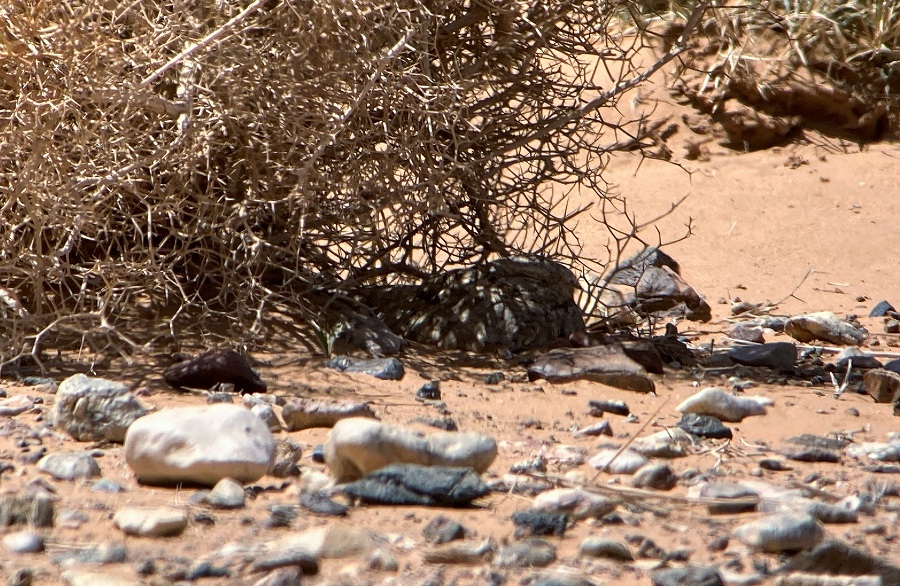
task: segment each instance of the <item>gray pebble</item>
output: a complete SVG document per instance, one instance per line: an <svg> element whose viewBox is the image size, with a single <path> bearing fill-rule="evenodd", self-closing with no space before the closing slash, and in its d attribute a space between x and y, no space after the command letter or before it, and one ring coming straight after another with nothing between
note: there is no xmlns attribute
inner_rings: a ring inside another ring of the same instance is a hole
<svg viewBox="0 0 900 586"><path fill-rule="evenodd" d="M24 530L8 534L2 538L3 544L8 551L14 554L37 553L44 551L44 540L42 536L30 530Z"/></svg>

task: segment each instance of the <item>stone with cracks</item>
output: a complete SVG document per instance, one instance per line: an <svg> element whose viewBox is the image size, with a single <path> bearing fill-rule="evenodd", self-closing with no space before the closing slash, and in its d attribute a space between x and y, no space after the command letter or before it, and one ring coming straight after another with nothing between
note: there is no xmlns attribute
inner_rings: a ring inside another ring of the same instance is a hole
<svg viewBox="0 0 900 586"><path fill-rule="evenodd" d="M100 378L92 378L80 373L66 379L61 383L57 391L52 418L54 425L64 430L78 441L106 441L123 442L128 428L133 422L149 412L134 396L124 384Z"/></svg>
<svg viewBox="0 0 900 586"><path fill-rule="evenodd" d="M489 494L490 490L472 469L440 466L424 466L412 464L395 464L371 472L361 479L343 486L344 494L368 504L438 506L448 506L453 507L470 505L471 501Z"/></svg>
<svg viewBox="0 0 900 586"><path fill-rule="evenodd" d="M230 404L215 404L207 406L174 408L157 412L140 419L130 427L126 436L124 449L126 461L140 482L151 484L194 483L211 486L227 476L244 483L254 482L266 474L273 464L275 455L275 442L266 424L245 408Z"/></svg>
<svg viewBox="0 0 900 586"><path fill-rule="evenodd" d="M324 446L325 461L331 471L341 483L359 479L368 473L391 464L404 463L431 466L470 467L479 473L486 471L497 455L497 445L495 439L476 433L442 432L424 436L413 431L365 418L349 418L336 423L329 434Z"/></svg>
<svg viewBox="0 0 900 586"><path fill-rule="evenodd" d="M329 428L334 426L339 420L355 417L378 419L370 406L365 403L321 401L300 398L292 400L285 405L282 411L282 416L287 431L297 431L312 428Z"/></svg>
<svg viewBox="0 0 900 586"><path fill-rule="evenodd" d="M830 311L824 311L791 317L785 325L785 333L801 342L809 342L820 340L836 344L857 346L864 341L868 333L865 329L840 318Z"/></svg>
<svg viewBox="0 0 900 586"><path fill-rule="evenodd" d="M866 392L878 403L890 403L900 396L900 374L889 370L879 368L867 371L864 375L863 379Z"/></svg>
<svg viewBox="0 0 900 586"><path fill-rule="evenodd" d="M654 392L655 384L642 366L629 357L621 346L616 344L583 348L570 348L553 350L537 358L528 368L529 380L545 379L553 383L577 380L589 380L615 387L640 392Z"/></svg>

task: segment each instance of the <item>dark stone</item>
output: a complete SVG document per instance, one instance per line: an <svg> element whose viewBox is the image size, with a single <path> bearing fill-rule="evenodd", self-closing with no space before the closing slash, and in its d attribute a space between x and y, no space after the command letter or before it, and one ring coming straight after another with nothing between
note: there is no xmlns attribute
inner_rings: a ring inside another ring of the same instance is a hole
<svg viewBox="0 0 900 586"><path fill-rule="evenodd" d="M324 444L318 444L313 447L311 454L311 458L313 462L321 464L325 463L324 450Z"/></svg>
<svg viewBox="0 0 900 586"><path fill-rule="evenodd" d="M465 529L460 523L443 516L436 516L426 524L422 531L427 542L436 545L442 544L457 540L462 540L465 536Z"/></svg>
<svg viewBox="0 0 900 586"><path fill-rule="evenodd" d="M865 373L863 380L865 391L874 399L876 403L892 403L896 397L900 396L900 374L886 369L876 368Z"/></svg>
<svg viewBox="0 0 900 586"><path fill-rule="evenodd" d="M319 569L319 564L314 554L302 548L293 548L272 553L256 555L251 561L250 571L255 572L267 572L286 567L299 567L304 575L314 575L318 573Z"/></svg>
<svg viewBox="0 0 900 586"><path fill-rule="evenodd" d="M884 364L883 369L891 371L900 374L900 359L894 359Z"/></svg>
<svg viewBox="0 0 900 586"><path fill-rule="evenodd" d="M568 516L564 513L551 513L525 509L514 512L511 517L512 522L521 530L530 535L548 535L563 536L567 527L568 521Z"/></svg>
<svg viewBox="0 0 900 586"><path fill-rule="evenodd" d="M822 436L818 436L813 434L801 434L800 436L796 436L788 439L787 442L811 448L819 448L827 450L842 450L849 444L849 440Z"/></svg>
<svg viewBox="0 0 900 586"><path fill-rule="evenodd" d="M662 358L655 345L650 340L623 340L618 343L620 343L626 355L634 361L642 366L648 373L657 374L664 374L664 366Z"/></svg>
<svg viewBox="0 0 900 586"><path fill-rule="evenodd" d="M440 381L430 381L418 389L415 396L416 400L424 401L426 400L437 401L441 400Z"/></svg>
<svg viewBox="0 0 900 586"><path fill-rule="evenodd" d="M651 584L654 586L725 586L725 582L715 567L693 566L688 566L680 568L668 568L654 572L651 576Z"/></svg>
<svg viewBox="0 0 900 586"><path fill-rule="evenodd" d="M431 418L420 417L413 420L413 422L420 423L445 431L458 431L458 426L454 420L449 418L435 419Z"/></svg>
<svg viewBox="0 0 900 586"><path fill-rule="evenodd" d="M475 472L469 468L434 466L424 466L409 464L394 464L370 473L360 480L345 485L343 490L346 494L367 504L441 506L467 506L474 500L490 493L489 487L483 483Z"/></svg>
<svg viewBox="0 0 900 586"><path fill-rule="evenodd" d="M570 348L553 350L537 358L528 368L528 376L530 380L545 379L553 383L568 382L576 380L588 380L619 388L641 392L653 392L655 385L643 367L628 356L620 344L610 344L603 346L596 346L585 348Z"/></svg>
<svg viewBox="0 0 900 586"><path fill-rule="evenodd" d="M873 307L869 314L869 317L881 317L886 316L890 312L896 311L894 307L887 300L882 300Z"/></svg>
<svg viewBox="0 0 900 586"><path fill-rule="evenodd" d="M188 581L193 581L203 578L231 577L231 574L228 568L213 565L207 561L202 561L191 567L187 572L184 579Z"/></svg>
<svg viewBox="0 0 900 586"><path fill-rule="evenodd" d="M731 439L733 436L732 430L726 426L717 418L711 416L692 413L684 413L680 422L675 425L685 431L695 436L713 439Z"/></svg>
<svg viewBox="0 0 900 586"><path fill-rule="evenodd" d="M639 534L635 534L626 536L626 541L637 548L636 557L646 559L663 559L666 555L664 550L657 545L653 540Z"/></svg>
<svg viewBox="0 0 900 586"><path fill-rule="evenodd" d="M900 567L889 563L886 559L877 557L839 541L833 540L824 542L810 551L797 555L777 570L779 574L798 572L813 572L817 574L852 576L880 576L884 584L900 584Z"/></svg>
<svg viewBox="0 0 900 586"><path fill-rule="evenodd" d="M626 403L622 401L600 400L589 400L590 415L602 417L604 413L611 413L622 416L627 416L630 414L630 410Z"/></svg>
<svg viewBox="0 0 900 586"><path fill-rule="evenodd" d="M205 390L211 389L214 385L222 383L234 385L235 390L241 393L266 393L267 385L252 369L247 361L242 355L231 349L212 350L193 358L180 362L169 367L165 370L163 375L166 382L176 388L191 388Z"/></svg>
<svg viewBox="0 0 900 586"><path fill-rule="evenodd" d="M815 501L809 504L806 512L820 522L828 524L848 524L858 522L858 512L854 509L846 508L836 504L832 504Z"/></svg>
<svg viewBox="0 0 900 586"><path fill-rule="evenodd" d="M848 365L852 362L852 368L855 370L866 370L882 368L883 364L875 357L867 354L859 354L844 357L835 362L833 369L841 373L846 372Z"/></svg>
<svg viewBox="0 0 900 586"><path fill-rule="evenodd" d="M338 356L326 362L325 366L344 372L365 373L382 380L401 380L405 373L404 365L396 358L373 358L365 359L348 356Z"/></svg>
<svg viewBox="0 0 900 586"><path fill-rule="evenodd" d="M766 470L775 471L788 471L793 469L785 464L781 460L773 459L763 459L758 462L759 467Z"/></svg>
<svg viewBox="0 0 900 586"><path fill-rule="evenodd" d="M336 325L332 351L339 354L348 354L355 350L363 350L367 352L373 357L392 356L398 354L405 344L405 340L391 331L389 327L379 318L362 314L352 311L342 312L338 325Z"/></svg>
<svg viewBox="0 0 900 586"><path fill-rule="evenodd" d="M884 324L883 329L885 333L891 334L895 334L900 333L900 320L896 319L888 319Z"/></svg>
<svg viewBox="0 0 900 586"><path fill-rule="evenodd" d="M729 542L729 538L726 534L715 538L708 543L706 547L708 551L716 553L724 551L728 548Z"/></svg>
<svg viewBox="0 0 900 586"><path fill-rule="evenodd" d="M671 310L683 303L687 310L686 317L696 321L709 321L711 317L711 308L690 285L686 283L678 273L667 267L648 267L642 274L635 287L635 296L637 300L637 310L642 313L652 313Z"/></svg>
<svg viewBox="0 0 900 586"><path fill-rule="evenodd" d="M840 455L832 451L819 448L807 448L801 450L791 451L784 453L785 457L796 461L809 462L840 463Z"/></svg>
<svg viewBox="0 0 900 586"><path fill-rule="evenodd" d="M348 506L337 502L321 494L306 493L300 496L299 503L305 509L315 514L326 516L346 516L349 508Z"/></svg>
<svg viewBox="0 0 900 586"><path fill-rule="evenodd" d="M900 466L896 465L888 464L882 464L880 465L863 466L862 469L868 472L880 474L900 474ZM895 415L897 414L895 409Z"/></svg>
<svg viewBox="0 0 900 586"><path fill-rule="evenodd" d="M494 372L487 375L486 376L484 381L486 385L496 385L505 380L505 376L503 372Z"/></svg>
<svg viewBox="0 0 900 586"><path fill-rule="evenodd" d="M298 512L296 506L284 505L272 505L270 508L270 516L266 523L267 526L271 528L282 527L289 527L293 521L298 517Z"/></svg>
<svg viewBox="0 0 900 586"><path fill-rule="evenodd" d="M734 362L745 366L766 367L781 371L789 371L793 369L798 355L796 346L789 342L774 342L765 344L732 348L729 352L729 356Z"/></svg>

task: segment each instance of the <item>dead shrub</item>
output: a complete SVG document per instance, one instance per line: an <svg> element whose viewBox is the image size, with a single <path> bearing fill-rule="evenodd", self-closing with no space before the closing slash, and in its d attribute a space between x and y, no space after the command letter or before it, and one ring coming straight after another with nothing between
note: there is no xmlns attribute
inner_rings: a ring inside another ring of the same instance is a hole
<svg viewBox="0 0 900 586"><path fill-rule="evenodd" d="M610 152L644 147L642 121L617 108L619 98L682 50L679 45L644 71L636 67L636 56L647 47L640 35L622 34L625 3L553 1L534 2L455 0L381 2L369 0L257 0L243 7L223 1L151 0L10 0L0 10L0 153L0 297L4 326L0 332L0 363L8 365L27 355L39 362L48 348L131 353L164 340L178 345L189 333L195 345L210 346L223 339L244 348L281 334L288 338L326 325L328 300L363 284L413 281L455 266L526 252L578 261L579 249L571 225L586 209L569 207L565 195L576 190L594 191L605 215L622 213L621 201L602 183L602 169Z"/></svg>

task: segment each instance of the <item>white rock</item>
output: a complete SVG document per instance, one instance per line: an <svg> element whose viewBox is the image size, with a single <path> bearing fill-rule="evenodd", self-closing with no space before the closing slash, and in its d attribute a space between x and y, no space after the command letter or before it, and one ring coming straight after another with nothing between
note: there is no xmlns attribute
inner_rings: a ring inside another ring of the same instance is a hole
<svg viewBox="0 0 900 586"><path fill-rule="evenodd" d="M14 416L20 414L33 408L34 404L34 399L26 395L19 395L0 400L0 416Z"/></svg>
<svg viewBox="0 0 900 586"><path fill-rule="evenodd" d="M227 509L240 508L244 506L245 500L245 493L243 485L232 478L222 478L214 487L206 497L206 503L215 508Z"/></svg>
<svg viewBox="0 0 900 586"><path fill-rule="evenodd" d="M273 432L279 432L282 430L282 426L276 414L271 405L263 403L254 405L250 409L251 412L262 420L269 428Z"/></svg>
<svg viewBox="0 0 900 586"><path fill-rule="evenodd" d="M206 406L174 408L153 413L138 420L128 429L124 448L126 461L141 482L155 484L173 484L185 482L213 485L223 478L230 477L244 483L254 482L266 474L274 463L275 453L275 442L266 424L247 409L233 404L214 404Z"/></svg>
<svg viewBox="0 0 900 586"><path fill-rule="evenodd" d="M807 515L777 514L740 525L733 530L733 536L749 546L762 552L776 553L784 551L809 549L821 542L825 534L823 527L812 517Z"/></svg>
<svg viewBox="0 0 900 586"><path fill-rule="evenodd" d="M425 436L413 431L389 425L367 418L351 418L338 421L331 430L324 445L325 461L340 483L359 479L367 473L395 463L406 463L430 466L438 465L445 466L470 467L481 473L489 467L497 455L497 444L492 438L476 433L443 432Z"/></svg>
<svg viewBox="0 0 900 586"><path fill-rule="evenodd" d="M766 414L766 407L775 404L772 400L766 397L758 396L738 396L730 394L717 387L709 387L693 395L679 405L676 410L683 413L694 413L713 416L724 422L741 422L745 417Z"/></svg>
<svg viewBox="0 0 900 586"><path fill-rule="evenodd" d="M607 449L601 451L589 460L589 464L596 469L602 469L606 472L613 474L632 474L649 462L648 458L636 451L629 449L621 451L614 449Z"/></svg>
<svg viewBox="0 0 900 586"><path fill-rule="evenodd" d="M188 518L186 511L171 507L135 506L126 506L117 511L113 519L114 524L126 534L143 537L159 537L180 535L187 526Z"/></svg>
<svg viewBox="0 0 900 586"><path fill-rule="evenodd" d="M551 513L565 513L576 520L590 518L600 518L612 512L618 506L618 501L585 490L562 488L548 491L540 494L533 501L532 508L539 511Z"/></svg>
<svg viewBox="0 0 900 586"><path fill-rule="evenodd" d="M14 554L37 553L44 551L44 540L40 535L31 530L24 530L8 534L3 537L2 541L7 550Z"/></svg>
<svg viewBox="0 0 900 586"><path fill-rule="evenodd" d="M70 377L63 381L57 390L52 418L54 425L63 429L78 441L96 441L105 440L117 442L124 441L127 429L133 422L149 412L133 395L124 384L100 378L94 378L81 374Z"/></svg>
<svg viewBox="0 0 900 586"><path fill-rule="evenodd" d="M76 570L67 570L62 573L61 577L64 582L70 586L139 586L143 583L138 580L130 579L105 573L97 572L91 572Z"/></svg>
<svg viewBox="0 0 900 586"><path fill-rule="evenodd" d="M88 479L101 476L101 469L91 453L85 452L59 452L57 453L49 454L40 459L37 464L38 469L49 474L57 480L67 480Z"/></svg>

